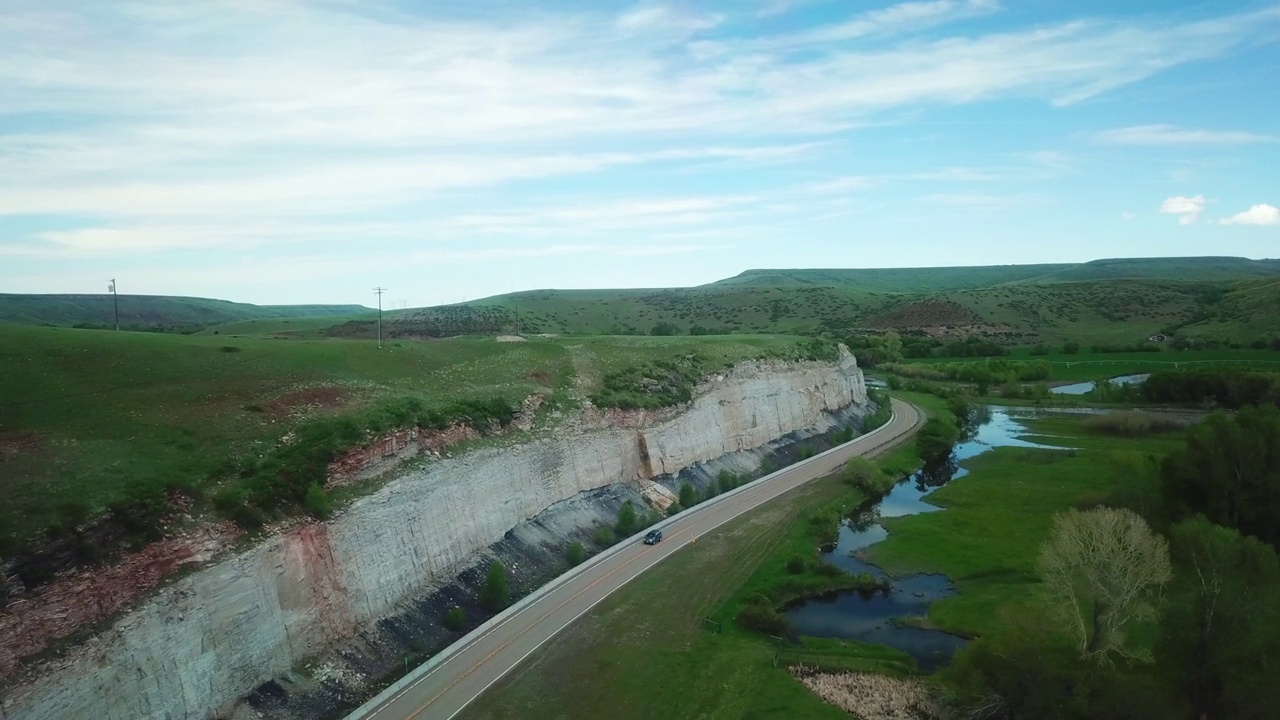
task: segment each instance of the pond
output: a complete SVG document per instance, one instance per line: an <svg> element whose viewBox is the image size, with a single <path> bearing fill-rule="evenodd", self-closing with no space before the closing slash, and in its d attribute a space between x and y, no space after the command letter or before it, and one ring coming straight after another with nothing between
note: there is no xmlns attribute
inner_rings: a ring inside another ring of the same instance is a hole
<svg viewBox="0 0 1280 720"><path fill-rule="evenodd" d="M1054 394L1075 395L1083 395L1095 389L1096 383L1092 381L1087 382L1077 383L1050 388L1050 392ZM1117 385L1129 385L1141 383L1149 377L1149 374L1136 374L1116 377L1110 379L1111 383Z"/></svg>
<svg viewBox="0 0 1280 720"><path fill-rule="evenodd" d="M954 594L954 588L946 576L924 574L890 579L890 590L865 593L850 591L799 600L784 609L798 635L852 639L891 646L912 655L923 671L932 671L946 664L966 640L944 632L900 625L894 618L925 617L931 603ZM852 573L868 573L883 580L885 573L879 568L860 559L861 550L886 538L888 533L879 523L879 519L943 510L923 500L933 490L968 473L958 463L998 447L1050 448L1018 438L1027 431L1022 421L1036 416L1036 410L981 406L968 434L955 448L950 460L938 467L926 468L899 482L888 495L857 508L842 521L836 546L821 554L823 560Z"/></svg>

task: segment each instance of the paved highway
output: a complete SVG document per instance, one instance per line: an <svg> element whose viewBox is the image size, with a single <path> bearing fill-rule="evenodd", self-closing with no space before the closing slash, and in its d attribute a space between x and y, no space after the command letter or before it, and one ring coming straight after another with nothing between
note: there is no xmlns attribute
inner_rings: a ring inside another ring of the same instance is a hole
<svg viewBox="0 0 1280 720"><path fill-rule="evenodd" d="M894 399L892 420L880 429L682 513L660 524L665 538L657 545L647 546L634 539L626 540L491 621L350 715L346 720L450 720L463 708L560 631L622 585L719 526L811 480L831 474L852 457L872 453L903 438L917 428L924 418L914 406Z"/></svg>

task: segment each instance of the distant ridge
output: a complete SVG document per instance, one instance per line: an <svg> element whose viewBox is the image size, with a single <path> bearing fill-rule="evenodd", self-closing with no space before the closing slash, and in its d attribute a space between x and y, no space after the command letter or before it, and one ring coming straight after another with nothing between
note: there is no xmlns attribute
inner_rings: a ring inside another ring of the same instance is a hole
<svg viewBox="0 0 1280 720"><path fill-rule="evenodd" d="M123 295L119 295L120 326L135 329L150 329L205 326L229 322L264 318L343 317L366 314L375 311L359 305L258 305L203 298L169 296ZM0 321L24 324L59 326L115 326L113 300L110 294L0 294Z"/></svg>
<svg viewBox="0 0 1280 720"><path fill-rule="evenodd" d="M1025 282L1060 282L1098 280L1145 279L1216 282L1266 277L1280 277L1280 260L1269 259L1257 260L1239 257L1207 256L1201 257L1099 259L1084 263L907 268L859 269L753 269L711 285L805 285L835 287L851 286L870 291L908 293L953 291Z"/></svg>

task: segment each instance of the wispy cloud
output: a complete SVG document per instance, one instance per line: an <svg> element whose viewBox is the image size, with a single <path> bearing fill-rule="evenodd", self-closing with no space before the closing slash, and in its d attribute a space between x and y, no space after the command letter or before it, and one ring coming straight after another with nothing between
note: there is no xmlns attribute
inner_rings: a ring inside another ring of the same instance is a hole
<svg viewBox="0 0 1280 720"><path fill-rule="evenodd" d="M1248 225L1271 226L1280 226L1280 208L1267 204L1258 204L1250 207L1250 209L1220 221L1224 225Z"/></svg>
<svg viewBox="0 0 1280 720"><path fill-rule="evenodd" d="M1202 145L1233 145L1280 142L1280 138L1263 134L1248 132L1181 128L1170 125L1143 125L1109 130L1096 134L1096 140L1104 144L1117 145L1159 146Z"/></svg>
<svg viewBox="0 0 1280 720"><path fill-rule="evenodd" d="M439 236L472 240L485 234L637 245L634 233L719 232L767 216L816 212L805 196L835 195L904 182L993 182L1012 179L1009 171L962 166L966 159L938 160L941 170L827 165L748 186L748 178L725 171L721 184L648 200L667 178L705 166L817 162L851 146L845 131L931 109L1002 99L1068 106L1185 63L1226 55L1280 29L1280 7L1192 22L1157 16L1053 22L996 31L974 24L948 26L1000 12L992 0L926 0L848 14L802 31L735 35L734 22L758 23L751 9L742 17L694 10L689 3L645 3L623 11L539 9L488 16L457 6L426 14L383 3L215 0L86 4L72 0L9 0L0 26L0 222L7 256L67 258L107 252L146 254L199 249L395 240L405 245ZM1203 131L1148 126L1110 131L1113 141L1210 142ZM992 193L938 193L929 201L953 206L996 207L1012 202L997 186ZM1213 142L1260 142L1261 135L1218 132ZM565 201L571 180L587 199ZM638 191L627 182L642 173L649 185ZM796 3L783 1L762 8L782 12ZM598 191L587 179L610 178Z"/></svg>
<svg viewBox="0 0 1280 720"><path fill-rule="evenodd" d="M1194 224L1206 207L1206 201L1203 195L1198 195L1193 197L1181 196L1170 197L1163 201L1158 212L1165 214L1177 215L1179 224L1186 225Z"/></svg>

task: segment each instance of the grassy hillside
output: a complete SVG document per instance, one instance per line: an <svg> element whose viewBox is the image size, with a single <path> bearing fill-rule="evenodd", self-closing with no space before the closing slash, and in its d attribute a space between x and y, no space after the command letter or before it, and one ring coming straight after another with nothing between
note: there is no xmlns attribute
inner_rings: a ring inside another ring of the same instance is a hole
<svg viewBox="0 0 1280 720"><path fill-rule="evenodd" d="M730 279L721 281L716 285L770 285L849 286L871 291L895 293L935 293L1019 283L1042 283L1120 279L1223 282L1262 277L1280 278L1280 260L1256 260L1234 257L1193 257L1189 258L1131 258L1098 260L1085 263L923 268L750 270Z"/></svg>
<svg viewBox="0 0 1280 720"><path fill-rule="evenodd" d="M0 325L0 478L0 558L43 529L98 515L112 504L162 489L181 488L199 503L218 488L241 480L257 461L282 447L281 438L312 422L334 417L366 418L387 403L414 400L429 409L465 401L496 403L510 409L535 392L549 396L548 409L563 407L598 389L614 373L652 361L698 355L701 367L712 370L745 358L788 355L798 340L784 337L578 339L521 343L468 339L434 342L392 341L380 352L375 343L330 339L279 340L253 337L193 336Z"/></svg>
<svg viewBox="0 0 1280 720"><path fill-rule="evenodd" d="M119 295L119 322L122 327L142 329L157 328L200 327L242 320L285 317L336 316L348 317L370 313L370 309L357 305L286 305L264 306L201 298L160 296ZM0 321L38 325L115 327L115 312L112 295L36 295L0 294Z"/></svg>

